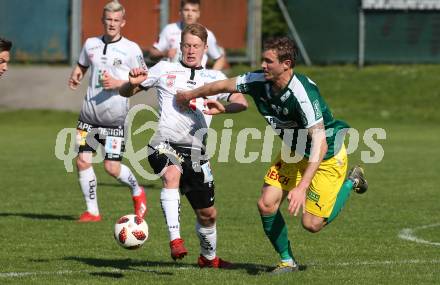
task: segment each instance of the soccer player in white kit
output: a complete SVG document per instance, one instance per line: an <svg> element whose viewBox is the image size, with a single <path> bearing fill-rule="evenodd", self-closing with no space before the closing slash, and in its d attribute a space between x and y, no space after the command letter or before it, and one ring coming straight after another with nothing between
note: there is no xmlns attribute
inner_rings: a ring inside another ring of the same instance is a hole
<svg viewBox="0 0 440 285"><path fill-rule="evenodd" d="M196 23L200 17L200 0L182 0L180 6L180 11L181 21L166 25L161 32L157 41L149 51L152 58L166 58L172 62L178 62L182 56L180 49L181 33L185 26ZM208 35L207 42L208 48L203 57L202 62L202 66L205 67L208 60L208 57L214 60L213 69L218 70L223 70L226 66L226 57L223 49L218 46L216 38L210 30L208 30Z"/></svg>
<svg viewBox="0 0 440 285"><path fill-rule="evenodd" d="M129 82L124 84L120 89L120 94L124 96L131 96L142 90L153 87L157 89L160 112L160 116L157 129L149 144L149 162L155 172L161 175L163 186L161 193L161 204L168 228L170 237L171 256L174 260L183 258L187 253L183 240L180 235L180 200L179 187L181 193L186 196L197 216L196 225L196 232L199 239L201 252L198 261L199 267L228 268L232 265L216 256L217 235L216 230L216 210L214 206L214 181L209 162L205 155L206 131L210 124L213 115L222 112L234 113L247 109L247 101L241 93L227 94L218 94L212 101L201 98L192 101L186 110L180 110L176 104L175 95L177 90L188 90L202 86L207 83L226 78L222 72L214 70L207 70L202 67L201 63L204 52L207 48L207 29L199 24L192 24L185 27L182 33L181 49L183 56L181 62L159 62L147 72L141 68L137 68L130 71ZM226 107L216 99L229 101Z"/></svg>
<svg viewBox="0 0 440 285"><path fill-rule="evenodd" d="M77 128L77 144L78 148L77 165L80 186L85 198L87 209L79 218L78 222L96 222L101 220L97 200L97 180L92 165L92 157L99 144L103 145L105 149L104 167L107 173L116 178L124 184L130 187L136 215L144 217L146 210L146 195L144 189L138 183L134 175L129 168L121 163L125 146L124 139L124 124L129 108L128 99L119 95L118 89L124 82L128 81L129 70L137 67L146 68L142 52L137 44L121 36L121 28L125 26L125 8L117 2L110 2L104 7L102 20L105 32L103 36L88 38L83 47L77 64L74 68L69 79L69 87L75 90L89 68L91 69L87 91L79 117Z"/></svg>

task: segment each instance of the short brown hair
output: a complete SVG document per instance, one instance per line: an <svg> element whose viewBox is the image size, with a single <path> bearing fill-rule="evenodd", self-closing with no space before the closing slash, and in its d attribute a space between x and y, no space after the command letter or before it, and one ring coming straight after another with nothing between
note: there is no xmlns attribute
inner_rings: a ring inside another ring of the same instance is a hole
<svg viewBox="0 0 440 285"><path fill-rule="evenodd" d="M186 4L199 5L200 7L201 1L199 0L182 0L180 4L180 9L181 11Z"/></svg>
<svg viewBox="0 0 440 285"><path fill-rule="evenodd" d="M281 37L272 37L265 40L263 44L263 51L272 50L276 51L278 60L280 61L291 60L292 64L292 67L294 67L297 56L297 48L295 43L289 38L285 36Z"/></svg>
<svg viewBox="0 0 440 285"><path fill-rule="evenodd" d="M189 33L189 34L194 35L198 37L206 44L208 35L206 28L203 25L196 23L192 24L191 24L185 27L181 34L181 42L183 43L184 36Z"/></svg>
<svg viewBox="0 0 440 285"><path fill-rule="evenodd" d="M0 38L0 52L6 51L10 51L12 47L12 42L3 38Z"/></svg>

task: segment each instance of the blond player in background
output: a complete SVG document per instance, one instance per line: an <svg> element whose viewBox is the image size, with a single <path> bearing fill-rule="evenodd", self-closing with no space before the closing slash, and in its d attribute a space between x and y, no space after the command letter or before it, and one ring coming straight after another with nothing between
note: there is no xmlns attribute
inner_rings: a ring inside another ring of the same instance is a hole
<svg viewBox="0 0 440 285"><path fill-rule="evenodd" d="M200 17L200 10L201 0L182 0L180 6L180 11L181 21L169 24L163 29L159 36L158 40L149 51L151 58L165 58L172 62L177 62L181 59L182 55L180 48L181 36L182 30L188 25L197 23ZM208 29L207 47L202 60L202 66L205 68L209 57L214 61L212 69L221 70L225 68L227 64L226 56L223 49L218 46L216 38L212 32Z"/></svg>
<svg viewBox="0 0 440 285"><path fill-rule="evenodd" d="M117 179L122 183L130 187L136 216L144 217L146 210L146 195L144 189L140 186L131 170L121 162L125 146L124 137L124 124L129 108L128 99L119 95L118 89L123 83L128 81L128 74L131 68L147 69L144 61L142 52L137 44L121 36L121 30L126 24L124 7L115 1L106 4L103 11L102 21L104 28L104 36L88 38L83 47L77 64L74 68L68 82L69 87L75 91L89 68L91 69L87 91L79 117L77 128L78 157L76 162L79 176L79 183L87 205L87 210L79 218L78 222L96 222L101 220L97 200L97 179L92 166L92 157L99 144L103 145L105 149L104 167L107 173Z"/></svg>

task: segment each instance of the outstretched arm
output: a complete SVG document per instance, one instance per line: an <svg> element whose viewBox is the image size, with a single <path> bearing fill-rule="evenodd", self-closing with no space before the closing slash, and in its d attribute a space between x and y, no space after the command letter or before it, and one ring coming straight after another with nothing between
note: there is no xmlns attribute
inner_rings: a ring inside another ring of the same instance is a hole
<svg viewBox="0 0 440 285"><path fill-rule="evenodd" d="M205 96L209 96L221 93L235 93L239 91L236 88L236 78L231 78L229 79L221 80L210 83L196 89L187 91L177 91L176 100L177 104L183 106L187 106L190 100L194 98L204 97Z"/></svg>
<svg viewBox="0 0 440 285"><path fill-rule="evenodd" d="M147 71L146 71L142 68L133 68L129 73L129 81L123 84L119 89L119 94L124 97L130 97L141 91L140 84L147 79Z"/></svg>
<svg viewBox="0 0 440 285"><path fill-rule="evenodd" d="M215 115L223 113L237 113L246 110L248 106L248 103L245 97L240 93L234 93L230 95L229 100L229 104L225 105L222 104L222 103L217 100L213 99L209 99L207 100L207 104L208 110L204 111L205 114L211 115Z"/></svg>

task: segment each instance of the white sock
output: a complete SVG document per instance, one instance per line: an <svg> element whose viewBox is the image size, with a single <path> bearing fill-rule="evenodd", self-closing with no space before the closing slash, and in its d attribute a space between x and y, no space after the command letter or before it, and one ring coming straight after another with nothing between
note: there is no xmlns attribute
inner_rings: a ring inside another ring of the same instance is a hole
<svg viewBox="0 0 440 285"><path fill-rule="evenodd" d="M139 196L142 192L142 191L135 177L130 169L126 166L122 164L121 165L120 173L118 179L118 180L131 188L132 196Z"/></svg>
<svg viewBox="0 0 440 285"><path fill-rule="evenodd" d="M97 180L94 172L93 167L89 167L89 168L85 170L79 171L79 180L80 186L84 196L87 207L87 211L93 215L99 215L98 203L97 202Z"/></svg>
<svg viewBox="0 0 440 285"><path fill-rule="evenodd" d="M170 241L180 237L180 195L178 189L171 189L163 188L161 192L160 201L161 201L161 205L165 218L168 228L170 239Z"/></svg>
<svg viewBox="0 0 440 285"><path fill-rule="evenodd" d="M216 256L216 246L217 238L216 227L215 223L212 227L205 227L196 222L196 232L199 238L200 242L201 253L203 256L209 260L213 260Z"/></svg>

